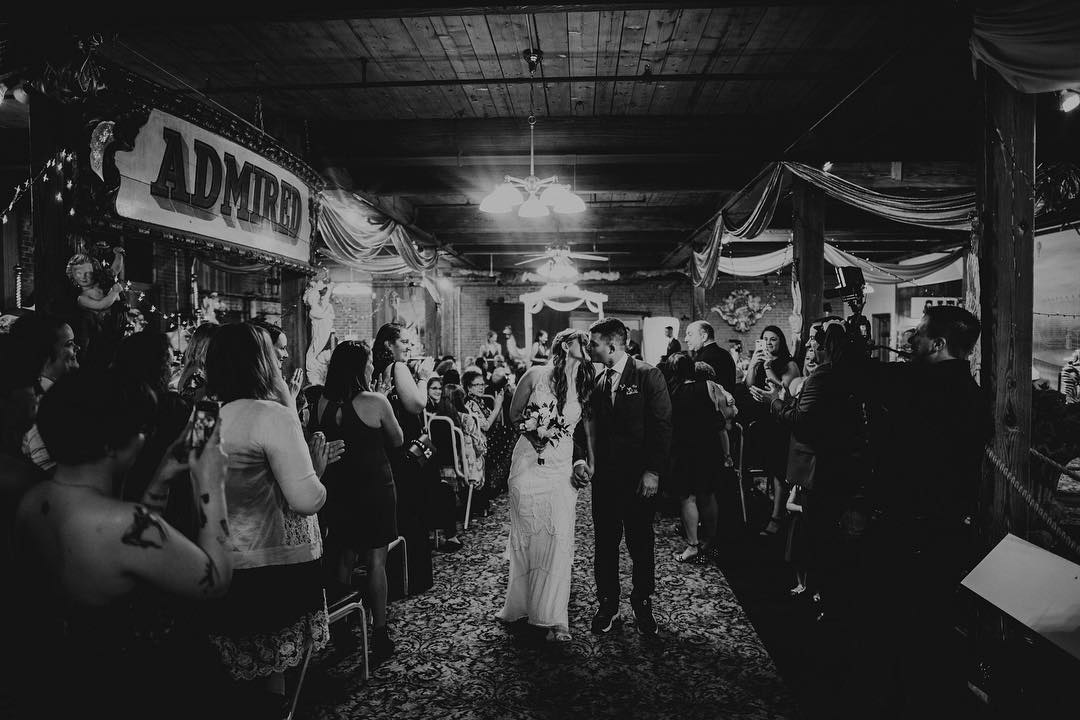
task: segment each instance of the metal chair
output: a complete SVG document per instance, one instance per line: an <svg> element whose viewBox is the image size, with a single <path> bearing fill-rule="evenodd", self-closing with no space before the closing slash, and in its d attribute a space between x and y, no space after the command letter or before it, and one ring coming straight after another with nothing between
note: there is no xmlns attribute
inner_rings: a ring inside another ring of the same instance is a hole
<svg viewBox="0 0 1080 720"><path fill-rule="evenodd" d="M361 591L353 590L328 606L329 624L332 625L355 612L359 612L361 617L362 677L365 681L370 678L369 667L368 615L363 604ZM295 697L293 704L295 709ZM305 670L307 661L305 660Z"/></svg>
<svg viewBox="0 0 1080 720"><path fill-rule="evenodd" d="M451 418L444 416L435 416L430 421L429 432L435 451L434 460L440 471L449 470L457 480L465 480L463 433L454 423ZM436 548L439 544L439 531L435 530L435 540ZM466 515L465 527L468 528L468 516ZM471 504L471 487L469 500Z"/></svg>

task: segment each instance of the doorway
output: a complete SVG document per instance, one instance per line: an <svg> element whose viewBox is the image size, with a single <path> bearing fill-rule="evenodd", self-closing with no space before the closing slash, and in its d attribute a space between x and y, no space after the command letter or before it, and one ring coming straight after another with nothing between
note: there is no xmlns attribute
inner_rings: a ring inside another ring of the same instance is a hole
<svg viewBox="0 0 1080 720"><path fill-rule="evenodd" d="M891 340L891 314L887 313L878 313L871 316L871 333L873 343L878 346L888 346ZM881 362L889 362L890 360L888 351L882 347L879 347L873 355Z"/></svg>

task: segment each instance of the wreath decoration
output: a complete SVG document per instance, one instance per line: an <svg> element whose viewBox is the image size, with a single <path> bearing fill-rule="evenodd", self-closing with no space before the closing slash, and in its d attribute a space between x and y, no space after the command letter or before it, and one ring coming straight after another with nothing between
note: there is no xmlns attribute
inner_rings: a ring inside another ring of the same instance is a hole
<svg viewBox="0 0 1080 720"><path fill-rule="evenodd" d="M752 295L747 289L735 289L719 305L710 308L739 332L747 332L772 306L767 303L763 303L760 296Z"/></svg>

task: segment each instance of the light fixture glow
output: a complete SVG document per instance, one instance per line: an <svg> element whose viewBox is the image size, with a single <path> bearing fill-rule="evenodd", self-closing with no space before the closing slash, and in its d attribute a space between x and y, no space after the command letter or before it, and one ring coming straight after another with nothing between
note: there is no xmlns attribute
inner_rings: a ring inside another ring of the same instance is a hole
<svg viewBox="0 0 1080 720"><path fill-rule="evenodd" d="M1080 106L1080 94L1075 90L1068 89L1060 91L1059 106L1061 111L1066 113L1071 112Z"/></svg>
<svg viewBox="0 0 1080 720"><path fill-rule="evenodd" d="M557 257L548 260L537 269L537 274L554 282L568 282L578 277L579 272L575 267L566 257Z"/></svg>
<svg viewBox="0 0 1080 720"><path fill-rule="evenodd" d="M547 217L550 213L547 206L542 203L533 193L528 199L523 202L518 211L519 216L525 218Z"/></svg>
<svg viewBox="0 0 1080 720"><path fill-rule="evenodd" d="M822 170L827 173L831 172L831 171L833 167L833 163L830 161L826 161L823 166Z"/></svg>
<svg viewBox="0 0 1080 720"><path fill-rule="evenodd" d="M524 218L535 218L549 216L549 206L556 212L562 214L580 213L587 209L584 201L570 190L570 186L559 184L558 175L540 179L535 174L534 136L535 116L529 115L530 135L530 174L525 179L506 175L502 184L495 187L492 193L483 198L479 207L479 211L491 213L507 213L513 206L518 206L518 216Z"/></svg>

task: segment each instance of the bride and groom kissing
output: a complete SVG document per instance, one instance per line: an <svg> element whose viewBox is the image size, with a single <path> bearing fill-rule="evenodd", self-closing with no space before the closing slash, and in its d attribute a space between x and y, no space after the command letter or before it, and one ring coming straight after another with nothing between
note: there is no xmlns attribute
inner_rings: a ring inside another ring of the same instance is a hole
<svg viewBox="0 0 1080 720"><path fill-rule="evenodd" d="M638 630L645 636L656 636L658 629L652 610L655 575L653 518L660 472L666 466L671 442L671 403L661 371L626 354L627 327L616 318L593 322L588 333L570 328L557 334L552 343L552 359L548 365L531 368L519 383L512 402L511 420L521 433L513 452L509 481L510 529L508 544L510 567L505 603L497 618L508 623L527 620L530 625L548 629L547 640L562 642L571 640L568 615L578 490L591 482L595 548L593 561L598 603L591 624L592 633L603 634L612 630L619 618L620 588L619 567L620 543L624 535L633 566L631 602Z"/></svg>

